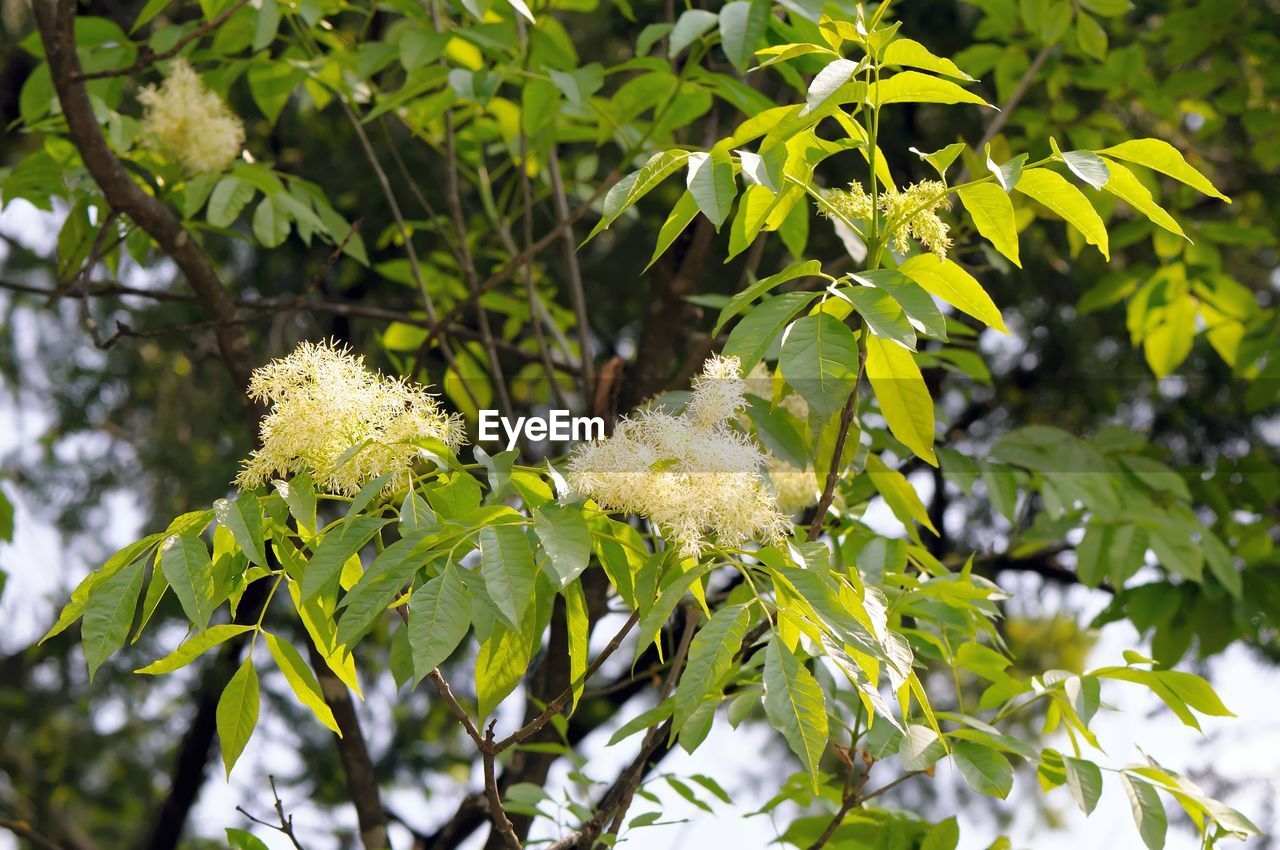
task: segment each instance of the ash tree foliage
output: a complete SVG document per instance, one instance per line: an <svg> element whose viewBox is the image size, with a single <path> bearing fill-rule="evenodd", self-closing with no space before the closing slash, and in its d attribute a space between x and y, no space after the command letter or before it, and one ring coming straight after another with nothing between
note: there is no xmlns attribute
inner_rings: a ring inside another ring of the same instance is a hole
<svg viewBox="0 0 1280 850"><path fill-rule="evenodd" d="M1127 427L1064 428L1027 416L984 445L966 439L947 382L989 387L989 362L1011 336L992 279L1011 301L1032 297L1044 266L1064 267L1079 289L1079 314L1117 313L1128 333L1124 358L1162 379L1212 359L1240 389L1242 418L1272 403L1277 365L1275 313L1232 275L1230 209L1192 145L1069 109L1018 110L1042 74L1096 81L1143 76L1142 53L1110 49L1130 4L1105 0L974 3L980 41L945 57L930 26L904 26L911 4L748 0L658 11L613 0L629 48L593 62L574 22L595 4L520 0L145 2L126 26L70 0L36 0L20 114L32 147L0 182L6 204L20 198L58 214L57 287L83 301L86 332L105 350L140 344L147 334L97 308L101 278L170 261L202 315L190 328L239 388L254 447L204 456L199 465L228 483L224 497L182 513L116 553L75 588L44 641L76 628L91 680L123 663L122 647L155 647L135 673L157 678L201 666L224 773L246 769L273 679L332 741L365 850L397 844L361 703L372 679L391 678L403 700L424 691L462 765L455 813L414 845L449 847L486 828L490 847L606 847L660 828L662 801L681 797L710 812L727 803L731 777L664 773L667 753L700 749L716 726L771 728L790 755L765 805L788 847L952 849L963 842L955 819L890 803L906 784L956 782L1001 801L1019 784L1073 801L1086 818L1105 794L1128 799L1135 826L1122 845L1162 848L1171 822L1185 822L1210 847L1259 834L1250 820L1161 763L1158 739L1139 762L1106 750L1108 700L1125 689L1147 690L1188 727L1231 713L1205 679L1175 666L1196 638L1202 656L1238 639L1265 641L1274 507L1246 471L1170 467L1161 447ZM1004 628L1007 593L993 576L1013 562L1114 594L1102 621L1125 619L1154 636L1151 657L1135 649L1100 667L1032 669ZM601 348L580 263L600 250L657 270L634 362ZM475 440L480 409L521 416L553 406L607 419L604 440L498 451ZM255 335L254 316L310 310L380 323L360 352L323 335L285 345ZM300 249L309 263L279 296L249 293L235 280L235 252ZM315 114L355 139L348 161L290 162L272 139ZM983 505L1003 530L996 546L949 535L936 501L943 486ZM337 270L391 281L408 308L312 297ZM277 825L226 812L230 846L256 849L273 828L297 839L283 807ZM372 231L339 188L343 172L360 172L385 229ZM626 756L611 774L581 755L584 737L599 728ZM730 293L698 286L705 257L743 265ZM925 121L977 131L927 151L911 129ZM417 146L442 166L421 189L401 151ZM704 319L698 335L673 335L690 302ZM156 639L157 622L177 619L186 636ZM182 833L182 802L154 820ZM896 519L896 533L867 517L873 504ZM556 763L571 767L564 787L545 782Z"/></svg>

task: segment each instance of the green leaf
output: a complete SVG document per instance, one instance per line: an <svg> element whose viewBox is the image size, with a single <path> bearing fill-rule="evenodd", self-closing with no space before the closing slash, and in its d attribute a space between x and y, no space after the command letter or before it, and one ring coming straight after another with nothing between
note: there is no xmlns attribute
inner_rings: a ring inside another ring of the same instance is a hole
<svg viewBox="0 0 1280 850"><path fill-rule="evenodd" d="M972 218L979 233L1016 266L1021 267L1019 253L1018 234L1013 206L1006 192L992 182L959 187L957 194Z"/></svg>
<svg viewBox="0 0 1280 850"><path fill-rule="evenodd" d="M1087 816L1093 811L1101 794L1103 778L1099 767L1091 761L1070 757L1064 757L1067 783L1078 806Z"/></svg>
<svg viewBox="0 0 1280 850"><path fill-rule="evenodd" d="M124 644L133 620L143 581L143 561L137 561L99 584L86 601L82 626L82 646L91 682L96 671L114 651Z"/></svg>
<svg viewBox="0 0 1280 850"><path fill-rule="evenodd" d="M654 707L638 715L620 726L607 742L606 746L611 746L642 730L653 727L670 717L673 712L673 699L666 699Z"/></svg>
<svg viewBox="0 0 1280 850"><path fill-rule="evenodd" d="M758 298L783 284L801 278L821 275L821 263L815 259L793 264L780 272L757 281L740 292L731 297L722 309L713 330L713 336L718 336L725 325L730 319L739 314Z"/></svg>
<svg viewBox="0 0 1280 850"><path fill-rule="evenodd" d="M1103 189L1121 199L1136 211L1146 216L1149 220L1170 232L1186 238L1184 231L1175 219L1165 210L1155 202L1151 193L1128 168L1116 162L1107 160L1109 178Z"/></svg>
<svg viewBox="0 0 1280 850"><path fill-rule="evenodd" d="M263 632L269 651L300 703L312 711L320 722L341 738L342 734L312 670L296 648L286 641L270 633Z"/></svg>
<svg viewBox="0 0 1280 850"><path fill-rule="evenodd" d="M409 536L417 533L436 529L439 525L435 515L428 503L413 490L408 490L406 494L400 509L398 528L402 536Z"/></svg>
<svg viewBox="0 0 1280 850"><path fill-rule="evenodd" d="M216 723L227 778L251 737L257 722L259 707L259 684L252 657L248 657L233 676L221 695L216 710Z"/></svg>
<svg viewBox="0 0 1280 850"><path fill-rule="evenodd" d="M561 588L566 587L587 568L591 552L590 532L581 509L550 504L539 507L534 513L535 530Z"/></svg>
<svg viewBox="0 0 1280 850"><path fill-rule="evenodd" d="M531 23L536 23L531 11L523 0L506 0L512 7L516 11Z"/></svg>
<svg viewBox="0 0 1280 850"><path fill-rule="evenodd" d="M1065 163L1068 168L1075 176L1095 189L1103 189L1109 180L1110 172L1106 161L1093 152L1085 150L1079 150L1063 152L1059 149L1056 140L1051 137L1050 142L1054 154Z"/></svg>
<svg viewBox="0 0 1280 850"><path fill-rule="evenodd" d="M923 152L912 146L909 150L931 165L937 172L940 178L944 179L948 169L966 148L965 143L957 142L931 153Z"/></svg>
<svg viewBox="0 0 1280 850"><path fill-rule="evenodd" d="M663 626L693 583L699 580L712 569L713 564L706 563L691 568L666 585L648 610L644 612L639 622L633 664L648 647L651 643L655 643ZM655 563L663 558L663 553L657 553L652 559ZM641 601L641 611L645 604Z"/></svg>
<svg viewBox="0 0 1280 850"><path fill-rule="evenodd" d="M698 739L684 734L687 722L708 698L718 704L721 694L722 680L731 669L734 657L738 651L749 621L749 607L741 604L725 607L715 612L707 623L696 634L690 645L686 665L675 694L673 731L680 735L680 743L690 753L702 742Z"/></svg>
<svg viewBox="0 0 1280 850"><path fill-rule="evenodd" d="M409 604L408 636L413 660L415 684L441 665L455 650L470 628L470 602L464 585L457 573L458 566L447 562L440 575L432 579L414 591Z"/></svg>
<svg viewBox="0 0 1280 850"><path fill-rule="evenodd" d="M844 406L855 385L858 361L857 341L853 333L845 324L829 314L823 312L801 318L791 327L781 350L779 364L786 380L805 400L816 414L825 419L837 414Z"/></svg>
<svg viewBox="0 0 1280 850"><path fill-rule="evenodd" d="M281 19L281 14L278 0L263 0L258 10L258 16L251 50L256 53L269 47L276 37Z"/></svg>
<svg viewBox="0 0 1280 850"><path fill-rule="evenodd" d="M871 84L867 90L866 103L873 106L881 106L897 103L934 103L947 104L970 103L985 106L991 106L980 97L970 92L953 82L914 71L904 71Z"/></svg>
<svg viewBox="0 0 1280 850"><path fill-rule="evenodd" d="M1157 318L1157 323L1147 331L1143 341L1144 356L1156 377L1163 378L1175 371L1190 354L1196 332L1197 305L1190 296L1184 295L1166 305L1149 311L1147 321Z"/></svg>
<svg viewBox="0 0 1280 850"><path fill-rule="evenodd" d="M200 538L190 535L168 537L161 546L161 570L178 598L186 616L197 630L202 630L207 626L213 610L213 593L212 564L206 545Z"/></svg>
<svg viewBox="0 0 1280 850"><path fill-rule="evenodd" d="M946 746L933 728L918 724L912 724L907 727L898 751L904 769L910 771L926 770L946 753Z"/></svg>
<svg viewBox="0 0 1280 850"><path fill-rule="evenodd" d="M1167 829L1167 817L1157 792L1152 785L1126 772L1121 772L1120 777L1130 803L1132 815L1144 843L1149 850L1163 850Z"/></svg>
<svg viewBox="0 0 1280 850"><path fill-rule="evenodd" d="M231 850L270 850L265 843L245 830L226 827L225 832Z"/></svg>
<svg viewBox="0 0 1280 850"><path fill-rule="evenodd" d="M479 536L481 563L479 571L484 580L486 592L507 625L517 629L533 598L537 570L528 538L523 528L512 526L490 526L483 529Z"/></svg>
<svg viewBox="0 0 1280 850"><path fill-rule="evenodd" d="M916 522L932 531L936 535L938 533L931 523L928 513L915 490L903 474L890 468L876 454L867 454L867 473L873 485L885 500L894 514L904 525L911 529L911 522Z"/></svg>
<svg viewBox="0 0 1280 850"><path fill-rule="evenodd" d="M388 521L378 517L360 517L347 524L342 524L324 536L303 571L301 582L302 602L308 602L327 587L336 584L346 562L360 550Z"/></svg>
<svg viewBox="0 0 1280 850"><path fill-rule="evenodd" d="M256 191L252 185L234 176L227 176L218 181L211 194L206 214L208 222L215 227L229 227L253 198Z"/></svg>
<svg viewBox="0 0 1280 850"><path fill-rule="evenodd" d="M1024 164L1028 158L1027 154L1021 154L1003 164L996 164L991 157L991 146L987 144L985 154L985 163L988 170L995 178L1000 187L1008 194L1020 181Z"/></svg>
<svg viewBox="0 0 1280 850"><path fill-rule="evenodd" d="M675 240L687 227L699 211L698 205L691 192L685 191L675 205L661 227L655 247L650 259L642 271L646 271L670 246Z"/></svg>
<svg viewBox="0 0 1280 850"><path fill-rule="evenodd" d="M132 543L113 554L100 568L84 578L73 591L69 600L64 606L56 622L41 639L41 643L62 632L83 615L88 600L96 588L128 566L147 555L164 537L160 534L153 534Z"/></svg>
<svg viewBox="0 0 1280 850"><path fill-rule="evenodd" d="M241 493L235 501L224 499L217 500L213 506L214 515L218 522L229 530L237 543L251 562L262 567L268 567L262 528L262 515L259 499L252 493Z"/></svg>
<svg viewBox="0 0 1280 850"><path fill-rule="evenodd" d="M575 709L585 688L585 675L588 664L590 629L590 617L585 595L581 582L574 581L567 585L563 591L565 602L567 642L570 665L569 672L570 680L573 684L571 711Z"/></svg>
<svg viewBox="0 0 1280 850"><path fill-rule="evenodd" d="M739 358L742 372L747 375L766 354L773 342L795 315L810 304L820 294L815 292L788 292L766 300L750 310L737 324L731 332L723 350L724 357L735 356Z"/></svg>
<svg viewBox="0 0 1280 850"><path fill-rule="evenodd" d="M481 645L475 666L475 678L479 717L486 718L516 687L527 670L531 659L531 638L520 629L512 629L500 621L495 623L491 634ZM529 617L527 622L531 623L535 618Z"/></svg>
<svg viewBox="0 0 1280 850"><path fill-rule="evenodd" d="M854 273L850 276L865 285L869 285L889 293L900 305L916 332L943 341L947 341L946 323L942 313L927 291L899 270L877 269Z"/></svg>
<svg viewBox="0 0 1280 850"><path fill-rule="evenodd" d="M310 533L314 533L316 529L316 507L317 503L314 484L309 473L304 471L294 475L288 481L277 480L272 483L277 492L285 501L291 514L297 522L300 528Z"/></svg>
<svg viewBox="0 0 1280 850"><path fill-rule="evenodd" d="M167 656L135 671L136 673L156 675L168 673L185 666L211 648L241 634L254 629L254 625L216 625L192 636Z"/></svg>
<svg viewBox="0 0 1280 850"><path fill-rule="evenodd" d="M953 745L953 753L957 767L965 781L971 788L983 794L1004 799L1012 788L1013 778L1012 769L1006 757L993 748L969 742L958 742Z"/></svg>
<svg viewBox="0 0 1280 850"><path fill-rule="evenodd" d="M776 634L766 647L763 677L765 711L771 725L781 733L794 753L799 757L809 775L815 793L819 787L818 774L819 763L828 741L828 725L824 695L818 682Z"/></svg>
<svg viewBox="0 0 1280 850"><path fill-rule="evenodd" d="M1059 174L1043 167L1026 171L1017 185L1017 190L1040 203L1064 219L1083 235L1088 243L1096 245L1105 258L1109 259L1108 237L1105 225L1084 194Z"/></svg>
<svg viewBox="0 0 1280 850"><path fill-rule="evenodd" d="M254 235L261 246L269 248L279 247L285 241L290 231L290 223L287 215L282 208L278 206L274 199L266 196L256 207L252 220L252 227Z"/></svg>
<svg viewBox="0 0 1280 850"><path fill-rule="evenodd" d="M807 89L805 113L809 114L817 111L844 86L851 81L862 68L862 63L840 58L829 63L815 76Z"/></svg>
<svg viewBox="0 0 1280 850"><path fill-rule="evenodd" d="M1241 574L1236 568L1231 553L1216 534L1204 529L1201 533L1201 543L1206 562L1211 572L1235 599L1242 598L1243 590Z"/></svg>
<svg viewBox="0 0 1280 850"><path fill-rule="evenodd" d="M361 513L365 508L379 498L395 476L395 473L385 473L374 478L364 484L348 506L343 522L345 527L351 524ZM380 500L377 504L381 504Z"/></svg>
<svg viewBox="0 0 1280 850"><path fill-rule="evenodd" d="M933 402L918 366L910 352L891 340L884 340L869 334L866 338L866 355L865 370L882 412L893 435L921 458L932 465L938 466L934 450L935 426Z"/></svg>
<svg viewBox="0 0 1280 850"><path fill-rule="evenodd" d="M931 253L923 253L910 258L899 266L898 270L931 294L987 325L1004 333L1008 333L999 310L978 281L958 264Z"/></svg>
<svg viewBox="0 0 1280 850"><path fill-rule="evenodd" d="M681 13L677 20L668 40L668 55L672 58L676 57L695 41L712 28L718 21L717 14L699 9L689 9Z"/></svg>
<svg viewBox="0 0 1280 850"><path fill-rule="evenodd" d="M161 12L170 5L173 0L149 0L138 15L133 25L130 30L131 33L135 32L152 20Z"/></svg>
<svg viewBox="0 0 1280 850"><path fill-rule="evenodd" d="M689 152L677 149L654 153L641 168L625 176L612 186L606 194L602 208L602 217L583 243L588 242L601 231L609 227L619 216L673 173L684 165L689 158Z"/></svg>
<svg viewBox="0 0 1280 850"><path fill-rule="evenodd" d="M973 81L972 77L961 70L951 60L935 56L923 44L908 38L897 38L884 49L880 57L882 64L916 68L937 73L967 81Z"/></svg>
<svg viewBox="0 0 1280 850"><path fill-rule="evenodd" d="M893 340L914 351L916 344L916 334L901 305L887 292L879 288L862 286L842 287L835 291L838 296L848 301L865 321L872 334L879 338Z"/></svg>
<svg viewBox="0 0 1280 850"><path fill-rule="evenodd" d="M764 33L769 16L770 4L764 0L734 0L721 7L719 14L719 28L722 49L729 60L740 73L745 71L757 45Z"/></svg>
<svg viewBox="0 0 1280 850"><path fill-rule="evenodd" d="M731 156L725 147L718 145L708 153L698 151L688 156L687 187L699 209L715 226L718 230L727 217L737 191Z"/></svg>
<svg viewBox="0 0 1280 850"><path fill-rule="evenodd" d="M1203 174L1188 164L1182 154L1167 142L1156 139L1142 139L1127 141L1097 152L1109 157L1139 164L1167 175L1208 195L1231 204L1231 199L1219 192Z"/></svg>
<svg viewBox="0 0 1280 850"><path fill-rule="evenodd" d="M920 850L956 850L959 840L959 829L956 817L952 816L932 826L920 846Z"/></svg>
<svg viewBox="0 0 1280 850"><path fill-rule="evenodd" d="M343 613L338 623L337 637L339 642L350 647L363 637L388 607L403 591L405 586L428 559L429 551L419 534L398 540L385 548L375 559L359 580L343 598L339 606Z"/></svg>
<svg viewBox="0 0 1280 850"><path fill-rule="evenodd" d="M253 64L245 74L253 100L271 125L275 124L294 90L306 77L305 73L284 60L268 60Z"/></svg>

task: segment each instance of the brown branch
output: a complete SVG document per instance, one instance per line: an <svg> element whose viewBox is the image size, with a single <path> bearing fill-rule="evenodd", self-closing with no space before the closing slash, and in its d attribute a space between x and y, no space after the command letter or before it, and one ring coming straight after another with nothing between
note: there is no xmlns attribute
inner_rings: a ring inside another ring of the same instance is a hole
<svg viewBox="0 0 1280 850"><path fill-rule="evenodd" d="M503 845L513 850L520 850L522 845L515 833L514 825L508 817L502 804L495 772L495 748L493 730L497 720L492 720L486 730L481 749L485 789L492 821Z"/></svg>
<svg viewBox="0 0 1280 850"><path fill-rule="evenodd" d="M377 778L351 695L347 687L332 670L312 640L308 638L307 642L311 665L320 685L322 694L334 717L340 733L335 735L334 742L342 764L349 796L355 806L361 839L365 850L383 850L388 846L386 813L382 805Z"/></svg>
<svg viewBox="0 0 1280 850"><path fill-rule="evenodd" d="M982 150L986 144L993 140L1005 126L1014 110L1025 96L1033 79L1042 67L1054 48L1054 44L1046 44L1036 55L1005 103L1002 105L976 146L975 150Z"/></svg>
<svg viewBox="0 0 1280 850"><path fill-rule="evenodd" d="M208 258L169 207L142 189L130 176L110 148L95 117L88 93L78 75L81 71L74 36L75 0L34 0L34 10L55 89L67 123L68 134L112 210L127 216L144 229L179 266L208 315L217 322L235 319L235 307L229 291L223 285ZM247 387L250 373L249 346L244 330L228 324L214 330L219 349L237 388ZM246 418L255 430L262 410L245 396Z"/></svg>
<svg viewBox="0 0 1280 850"><path fill-rule="evenodd" d="M92 72L77 71L74 80L80 82L97 79L132 75L154 63L175 57L190 43L212 32L220 27L233 15L248 4L249 0L239 0L214 18L183 36L168 49L158 53L153 51L148 47L144 47L141 54L133 64L125 68Z"/></svg>
<svg viewBox="0 0 1280 850"><path fill-rule="evenodd" d="M626 636L639 620L639 612L634 612L608 643L593 660L581 676L576 679L557 697L547 704L542 712L515 732L495 744L495 752L499 753L520 742L539 731L555 716L561 711L571 698L575 687L588 680L619 647Z"/></svg>
<svg viewBox="0 0 1280 850"><path fill-rule="evenodd" d="M64 850L63 846L37 832L24 822L0 817L0 829L8 830L19 838L27 841L45 850Z"/></svg>
<svg viewBox="0 0 1280 850"><path fill-rule="evenodd" d="M850 427L856 412L860 381L858 381L850 393L841 413L839 427L830 466L827 473L822 494L815 509L815 513L807 534L807 540L812 543L820 536L828 510L833 500L835 487L841 471L844 449ZM862 370L860 362L859 379Z"/></svg>

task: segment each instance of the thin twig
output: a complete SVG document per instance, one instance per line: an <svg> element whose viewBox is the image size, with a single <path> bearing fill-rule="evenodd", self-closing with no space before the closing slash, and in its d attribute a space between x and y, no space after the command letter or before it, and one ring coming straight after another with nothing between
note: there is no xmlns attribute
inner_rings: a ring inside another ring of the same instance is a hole
<svg viewBox="0 0 1280 850"><path fill-rule="evenodd" d="M572 225L563 232L565 259L571 298L575 314L579 341L581 370L583 382L583 397L589 399L595 376L590 340L590 327L582 278L577 256L576 242ZM556 216L562 220L568 217L569 211L556 147L552 145L549 156L549 171Z"/></svg>
<svg viewBox="0 0 1280 850"><path fill-rule="evenodd" d="M145 46L136 62L125 68L90 72L78 72L73 78L77 81L83 81L132 75L154 63L175 57L190 43L212 32L220 27L233 15L248 4L249 0L236 0L238 1L214 18L182 37L167 50L158 53Z"/></svg>
<svg viewBox="0 0 1280 850"><path fill-rule="evenodd" d="M639 620L639 613L635 611L578 678L574 679L562 693L546 705L545 709L537 716L515 732L495 744L495 752L500 752L526 739L537 732L562 710L571 698L575 688L589 679L620 646L626 636Z"/></svg>
<svg viewBox="0 0 1280 850"><path fill-rule="evenodd" d="M286 836L297 850L305 850L294 832L293 816L285 813L282 801L278 793L274 776L269 774L268 777L274 800L274 807L279 821L278 825L256 817L239 805L234 808L251 821L258 824L275 830Z"/></svg>

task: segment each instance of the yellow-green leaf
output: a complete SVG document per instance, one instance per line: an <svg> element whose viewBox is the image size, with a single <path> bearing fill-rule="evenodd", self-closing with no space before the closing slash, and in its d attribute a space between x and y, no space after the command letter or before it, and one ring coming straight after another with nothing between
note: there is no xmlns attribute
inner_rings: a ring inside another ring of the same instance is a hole
<svg viewBox="0 0 1280 850"><path fill-rule="evenodd" d="M996 184L990 182L960 187L957 194L972 218L979 233L1016 266L1021 267L1019 255L1018 233L1012 203L1006 192Z"/></svg>
<svg viewBox="0 0 1280 850"><path fill-rule="evenodd" d="M933 403L919 368L910 352L897 343L867 333L865 370L880 406L892 433L918 456L936 467L937 461L933 448L935 424Z"/></svg>
<svg viewBox="0 0 1280 850"><path fill-rule="evenodd" d="M1056 172L1047 169L1039 168L1025 171L1015 189L1043 205L1064 219L1083 235L1086 241L1097 246L1103 256L1109 260L1108 235L1104 224L1087 198L1080 190Z"/></svg>
<svg viewBox="0 0 1280 850"><path fill-rule="evenodd" d="M1141 213L1154 223L1177 235L1185 237L1185 233L1175 219L1155 202L1151 193L1128 168L1114 161L1106 160L1111 177L1102 188L1124 201L1136 211Z"/></svg>
<svg viewBox="0 0 1280 850"><path fill-rule="evenodd" d="M223 691L216 709L216 725L220 742L227 777L250 739L257 722L259 707L259 689L258 678L250 656L243 663Z"/></svg>
<svg viewBox="0 0 1280 850"><path fill-rule="evenodd" d="M950 60L936 56L920 43L908 38L898 38L887 46L880 57L883 64L911 67L943 74L960 79L971 81L972 77L960 69Z"/></svg>
<svg viewBox="0 0 1280 850"><path fill-rule="evenodd" d="M876 454L868 454L867 459L867 473L876 489L881 495L897 518L910 530L912 521L917 522L937 535L926 508L913 487L901 473L889 468Z"/></svg>
<svg viewBox="0 0 1280 850"><path fill-rule="evenodd" d="M953 82L915 71L904 71L874 83L868 87L866 102L872 106L916 102L948 104L969 103L985 106L991 106L986 101Z"/></svg>
<svg viewBox="0 0 1280 850"><path fill-rule="evenodd" d="M940 258L930 252L909 258L897 269L928 292L987 325L1008 334L999 310L979 282L960 266L949 260Z"/></svg>
<svg viewBox="0 0 1280 850"><path fill-rule="evenodd" d="M186 665L211 648L254 628L252 625L217 625L194 635L171 653L163 658L135 671L141 674L150 674L155 675L169 673Z"/></svg>
<svg viewBox="0 0 1280 850"><path fill-rule="evenodd" d="M1200 172L1188 164L1182 154L1167 142L1157 139L1141 139L1127 141L1097 152L1102 154L1142 165L1165 174L1196 189L1204 194L1218 198L1230 204L1232 200L1223 194Z"/></svg>
<svg viewBox="0 0 1280 850"><path fill-rule="evenodd" d="M319 721L341 737L341 732L312 670L296 648L272 634L264 632L269 651L299 701L313 712Z"/></svg>

